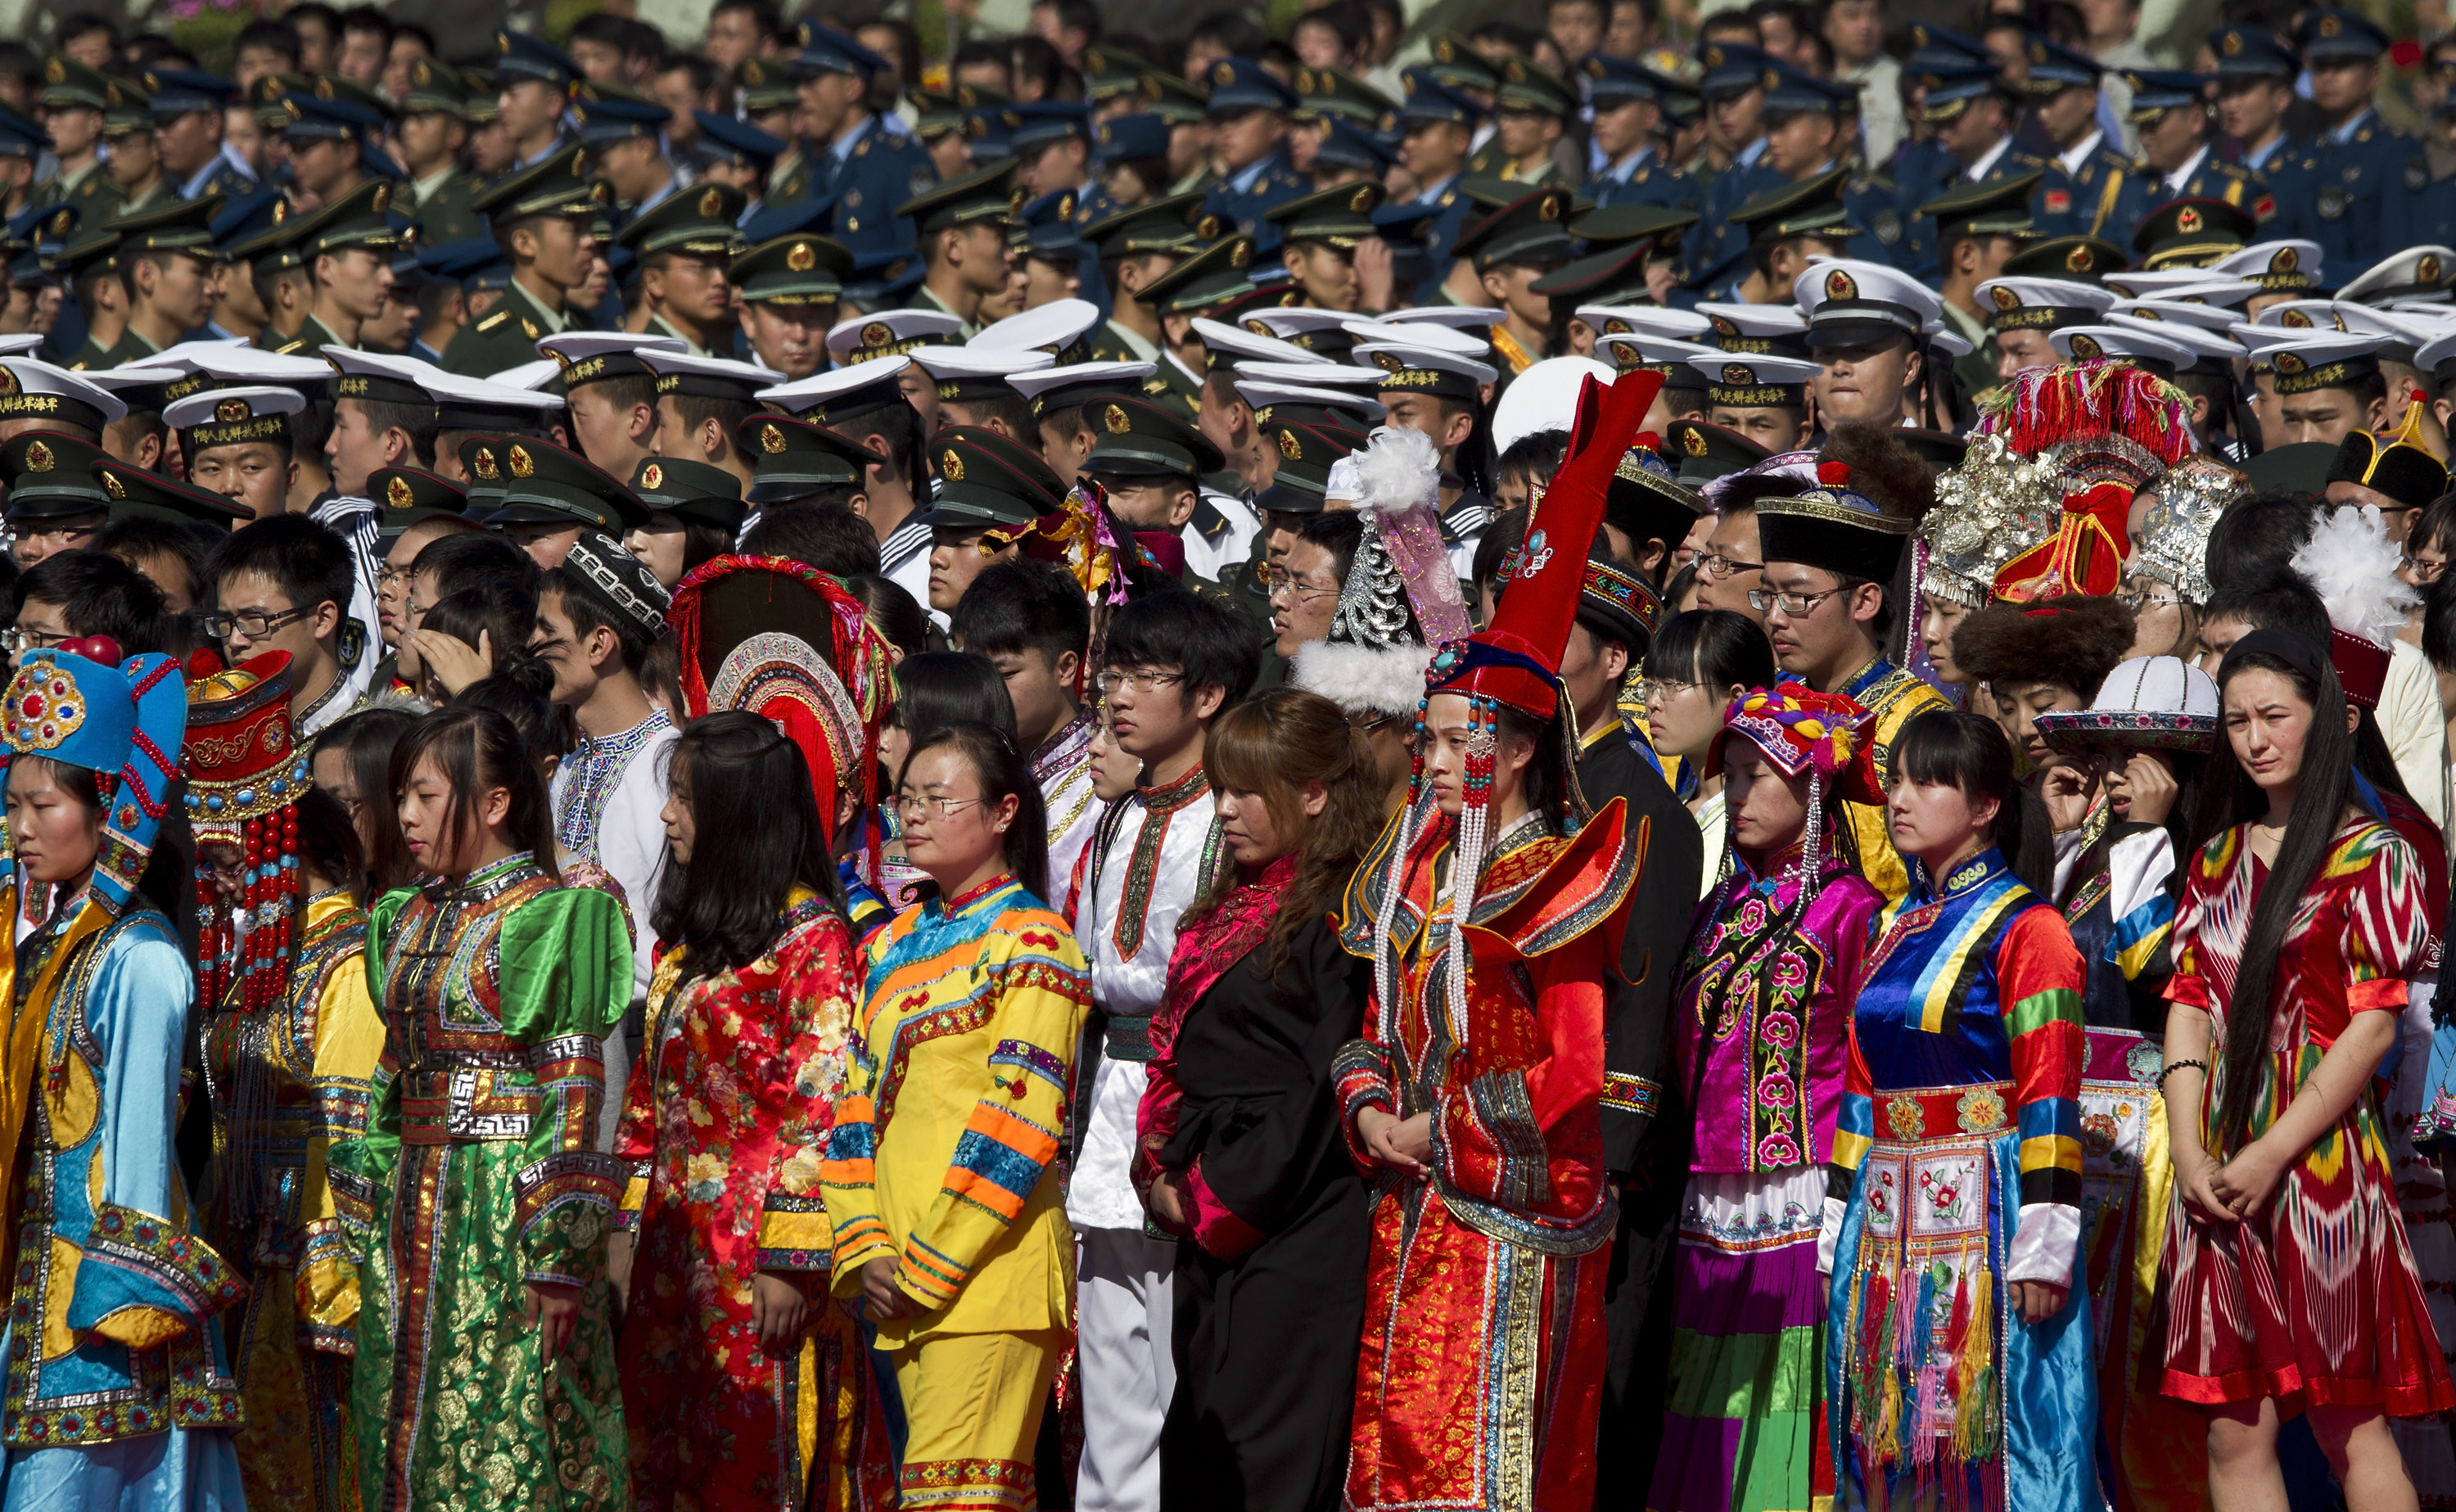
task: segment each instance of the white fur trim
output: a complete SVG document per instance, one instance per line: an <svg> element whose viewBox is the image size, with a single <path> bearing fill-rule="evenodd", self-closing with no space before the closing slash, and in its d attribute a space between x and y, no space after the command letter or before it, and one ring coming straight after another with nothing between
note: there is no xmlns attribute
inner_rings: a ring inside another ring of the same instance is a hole
<svg viewBox="0 0 2456 1512"><path fill-rule="evenodd" d="M2323 601L2334 627L2382 647L2387 646L2422 596L2397 577L2401 550L2389 541L2377 507L2343 505L2320 517L2311 539L2293 557L2290 565L2306 579Z"/></svg>
<svg viewBox="0 0 2456 1512"><path fill-rule="evenodd" d="M1382 426L1373 431L1364 449L1334 463L1354 462L1357 486L1356 501L1360 509L1396 514L1421 506L1430 506L1438 514L1439 455L1430 438L1413 428Z"/></svg>
<svg viewBox="0 0 2456 1512"><path fill-rule="evenodd" d="M1293 685L1324 696L1350 712L1364 709L1395 714L1412 713L1423 699L1425 674L1434 653L1421 645L1379 649L1358 644L1318 641L1300 644L1293 661Z"/></svg>

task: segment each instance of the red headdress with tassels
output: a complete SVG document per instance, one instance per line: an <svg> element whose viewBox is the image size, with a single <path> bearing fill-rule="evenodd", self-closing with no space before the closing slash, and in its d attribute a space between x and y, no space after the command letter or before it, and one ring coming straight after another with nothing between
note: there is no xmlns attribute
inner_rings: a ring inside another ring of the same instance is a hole
<svg viewBox="0 0 2456 1512"><path fill-rule="evenodd" d="M2120 587L2123 562L2129 553L2128 516L2134 495L2195 451L2188 399L2176 386L2122 362L2104 361L2019 372L1990 405L1977 434L2003 434L2012 451L2056 466L2067 479L2061 521L2055 538L2011 560L1996 576L1996 597L2003 602L2025 603L2067 595L2110 595Z"/></svg>
<svg viewBox="0 0 2456 1512"><path fill-rule="evenodd" d="M686 713L693 718L717 710L747 710L769 720L802 750L810 771L821 821L834 842L839 791L857 793L864 814L875 804L877 731L891 705L889 643L867 621L862 605L832 576L787 558L725 555L704 562L677 585L668 616L680 659L679 681Z"/></svg>

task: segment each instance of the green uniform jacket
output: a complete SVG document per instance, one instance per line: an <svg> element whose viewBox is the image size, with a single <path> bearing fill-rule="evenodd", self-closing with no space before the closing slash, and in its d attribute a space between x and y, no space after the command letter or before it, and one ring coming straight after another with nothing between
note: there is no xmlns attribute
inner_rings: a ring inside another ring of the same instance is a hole
<svg viewBox="0 0 2456 1512"><path fill-rule="evenodd" d="M485 182L473 173L462 171L452 174L423 201L415 210L423 226L421 245L436 246L482 235L487 231L484 220L470 208L470 201Z"/></svg>
<svg viewBox="0 0 2456 1512"><path fill-rule="evenodd" d="M537 359L536 341L565 329L565 317L545 307L515 278L490 314L457 333L444 351L441 365L446 372L482 378Z"/></svg>
<svg viewBox="0 0 2456 1512"><path fill-rule="evenodd" d="M30 200L30 207L47 208L61 204L72 204L79 211L79 229L94 229L117 213L123 194L98 162L73 175L56 175L35 189Z"/></svg>

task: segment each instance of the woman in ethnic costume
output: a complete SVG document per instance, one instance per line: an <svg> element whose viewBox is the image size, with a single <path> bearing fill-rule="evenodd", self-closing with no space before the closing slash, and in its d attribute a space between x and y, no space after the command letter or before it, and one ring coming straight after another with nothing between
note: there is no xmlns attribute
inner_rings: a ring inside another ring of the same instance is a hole
<svg viewBox="0 0 2456 1512"><path fill-rule="evenodd" d="M363 864L348 812L313 786L309 759L291 745L289 654L275 651L189 686L185 805L196 839L202 946L197 986L207 1013L203 1062L215 1125L215 1159L204 1181L204 1228L251 1287L233 1335L234 1366L248 1411L236 1440L241 1470L253 1504L328 1512L358 1506L357 1456L348 1400L359 1299L357 1271L327 1178L331 1146L364 1133L370 1085L384 1049L384 1027L370 993L365 956L366 916L355 890Z"/></svg>
<svg viewBox="0 0 2456 1512"><path fill-rule="evenodd" d="M2135 499L2131 512L2133 551L2123 569L2124 601L2136 616L2136 635L2130 657L2163 656L2190 659L2198 654L2203 614L2213 593L2205 563L2210 531L2226 507L2251 491L2245 476L2215 457L2200 455L2185 459Z"/></svg>
<svg viewBox="0 0 2456 1512"><path fill-rule="evenodd" d="M1840 789L1866 758L1859 728L1865 712L1849 700L1787 684L1751 689L1730 703L1725 735L1705 754L1706 776L1729 785L1729 869L1705 900L1681 974L1674 1046L1694 1125L1677 1264L1668 1419L1647 1505L1661 1512L1720 1512L1736 1505L1803 1511L1833 1489L1816 1379L1821 1372L1826 1297L1815 1265L1835 1108L1841 1095L1852 996L1883 897L1833 848Z"/></svg>
<svg viewBox="0 0 2456 1512"><path fill-rule="evenodd" d="M2076 1449L2088 1442L2096 1408L2087 1300L2078 1284L2081 1163L2077 1101L2082 1065L2082 964L2057 910L2036 891L2049 868L2044 818L2015 776L2013 751L1993 720L1939 709L1909 721L1893 747L1887 809L1895 847L1913 867L1912 890L1886 909L1855 1000L1848 1080L1837 1118L1823 1236L1832 1273L1825 1387L1839 1505L1882 1508L1902 1497L2036 1512L2078 1512L2097 1506L2094 1458Z"/></svg>
<svg viewBox="0 0 2456 1512"><path fill-rule="evenodd" d="M120 658L106 637L23 653L0 712L13 875L0 890L13 916L38 920L12 952L15 1028L0 1101L0 1178L8 1181L8 1255L0 1252L0 1273L13 1277L10 1319L0 1349L8 1362L0 1508L115 1512L237 1512L245 1501L233 1438L242 1408L226 1359L219 1318L245 1292L235 1271L195 1236L173 1142L194 976L172 924L136 891L176 772L161 764L180 746L187 703L174 663L159 654Z"/></svg>
<svg viewBox="0 0 2456 1512"><path fill-rule="evenodd" d="M1585 1512L1594 1501L1596 1436L1606 1363L1603 1295L1616 1204L1603 1152L1604 1030L1629 894L1641 859L1626 835L1618 801L1588 817L1569 766L1571 712L1557 676L1610 476L1662 382L1659 373L1631 372L1582 391L1567 460L1534 515L1517 573L1486 630L1443 649L1429 671L1411 800L1361 868L1342 907L1342 940L1375 961L1375 1012L1336 1066L1351 1152L1378 1181L1346 1500L1348 1506Z"/></svg>
<svg viewBox="0 0 2456 1512"><path fill-rule="evenodd" d="M448 709L423 718L397 749L392 772L405 842L429 883L389 894L373 909L369 936L389 1038L364 1140L335 1152L333 1183L345 1216L362 1226L361 1294L354 1395L364 1505L614 1509L629 1503L604 1242L623 1186L623 1166L594 1145L605 1093L602 1043L629 1002L631 944L612 896L558 880L546 795L514 725L491 710Z"/></svg>
<svg viewBox="0 0 2456 1512"><path fill-rule="evenodd" d="M1934 503L1922 517L1914 532L1919 601L1914 639L1926 650L1937 681L1947 685L1955 706L1983 713L1979 682L1957 664L1952 652L1955 634L1965 618L1996 602L1996 576L2009 562L2055 536L2065 487L2055 466L2012 454L2003 436L1974 437L1961 460L1936 477Z"/></svg>
<svg viewBox="0 0 2456 1512"><path fill-rule="evenodd" d="M674 745L665 819L671 860L655 915L663 950L650 989L643 1054L634 1064L616 1154L633 1168L615 1245L635 1242L620 1350L634 1496L640 1508L760 1509L806 1503L816 1512L859 1512L894 1504L891 1455L859 1325L827 1299L831 1242L819 1195L819 1170L833 1103L844 1088L857 975L838 882L803 757L768 722L745 712L719 712L690 723Z"/></svg>
<svg viewBox="0 0 2456 1512"><path fill-rule="evenodd" d="M1155 1060L1141 1105L1136 1178L1159 1227L1192 1240L1178 1247L1175 1341L1179 1371L1161 1438L1160 1496L1165 1506L1333 1512L1339 1507L1354 1400L1355 1343L1362 1325L1369 1192L1344 1151L1330 1062L1361 1027L1370 973L1341 947L1327 912L1382 825L1382 789L1370 748L1327 697L1279 686L1219 717L1204 747L1226 848L1237 861L1183 915L1153 1035Z"/></svg>
<svg viewBox="0 0 2456 1512"><path fill-rule="evenodd" d="M2234 644L2217 676L2232 778L2204 784L2200 818L2212 839L2195 855L2175 927L2164 1072L2177 1197L2163 1262L2161 1389L2206 1413L2211 1494L2220 1506L2279 1504L2285 1497L2275 1450L2279 1421L2302 1410L2354 1507L2413 1506L2416 1495L2387 1419L2438 1416L2456 1402L2397 1206L2374 1078L2425 948L2427 903L2414 848L2355 801L2347 699L2326 651L2300 635L2256 629Z"/></svg>
<svg viewBox="0 0 2456 1512"><path fill-rule="evenodd" d="M1657 633L1646 653L1642 685L1650 739L1659 756L1687 773L1697 774L1723 741L1725 713L1749 688L1770 686L1776 681L1776 664L1770 642L1758 623L1730 610L1699 610L1674 616ZM1718 775L1696 775L1693 795L1686 800L1704 839L1700 897L1710 895L1721 879L1728 839L1723 779Z"/></svg>
<svg viewBox="0 0 2456 1512"><path fill-rule="evenodd" d="M890 1361L908 1425L899 1481L903 1504L1027 1512L1035 1502L1034 1446L1054 1375L1072 1343L1074 1250L1056 1171L1076 1042L1090 1003L1089 971L1070 928L1017 879L1045 874L1047 835L1039 787L1026 760L990 727L967 724L925 737L906 764L897 793L908 857L936 883L936 894L902 912L865 947L866 983L849 1085L837 1105L821 1179L833 1240L833 1294L863 1305Z"/></svg>

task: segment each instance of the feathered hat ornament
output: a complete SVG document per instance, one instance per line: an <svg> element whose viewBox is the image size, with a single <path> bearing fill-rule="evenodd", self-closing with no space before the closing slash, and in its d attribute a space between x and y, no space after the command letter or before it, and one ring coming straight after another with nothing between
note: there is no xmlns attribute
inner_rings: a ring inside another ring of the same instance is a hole
<svg viewBox="0 0 2456 1512"><path fill-rule="evenodd" d="M1430 439L1411 428L1384 427L1375 430L1364 449L1334 461L1331 491L1352 501L1362 519L1363 531L1325 639L1300 646L1293 670L1296 685L1330 698L1350 712L1408 713L1422 701L1425 669L1436 647L1468 638L1473 628L1438 524L1439 460Z"/></svg>
<svg viewBox="0 0 2456 1512"><path fill-rule="evenodd" d="M1824 796L1837 789L1852 801L1882 803L1884 794L1875 780L1872 757L1873 742L1863 738L1870 716L1864 707L1848 697L1815 691L1803 683L1784 680L1773 686L1749 689L1727 707L1725 734L1748 740L1788 777L1808 776L1810 791L1798 869L1806 897L1812 897L1824 856ZM1704 766L1709 779L1721 771L1723 741L1709 746ZM1732 848L1726 846L1727 864Z"/></svg>
<svg viewBox="0 0 2456 1512"><path fill-rule="evenodd" d="M2308 582L2326 606L2332 625L2330 658L2349 699L2366 708L2377 708L2391 661L2393 639L2420 601L2420 594L2397 576L2401 552L2388 539L2378 508L2343 504L2322 518L2310 541L2292 557L2291 567Z"/></svg>

